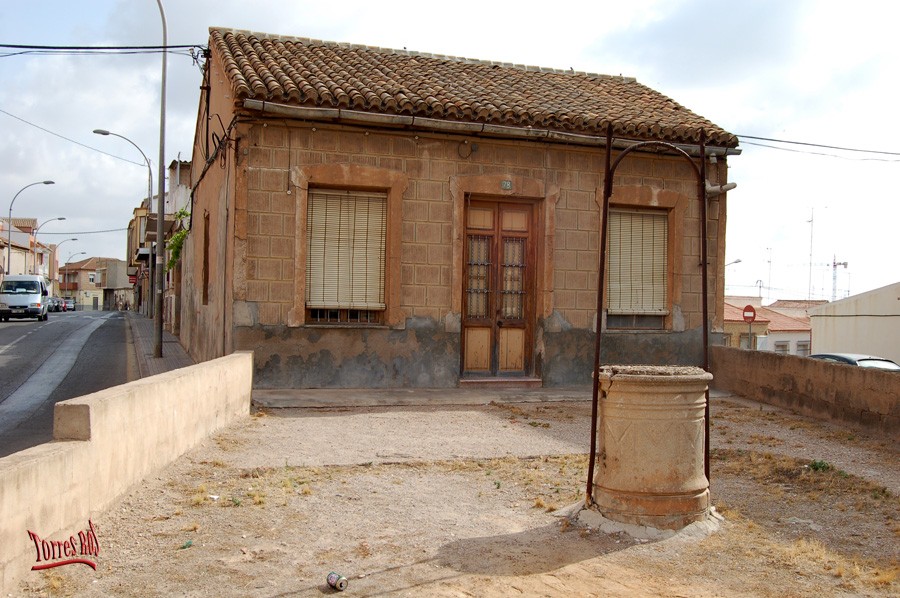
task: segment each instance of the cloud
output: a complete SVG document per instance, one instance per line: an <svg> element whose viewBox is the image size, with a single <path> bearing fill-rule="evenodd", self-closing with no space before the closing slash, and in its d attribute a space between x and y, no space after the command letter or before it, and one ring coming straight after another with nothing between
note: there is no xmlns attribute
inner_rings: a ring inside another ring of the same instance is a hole
<svg viewBox="0 0 900 598"><path fill-rule="evenodd" d="M900 8L892 3L858 0L851 4L829 0L725 2L718 0L664 0L623 3L559 0L536 11L523 4L467 2L444 6L418 5L407 10L390 10L370 2L344 2L337 11L332 4L291 0L193 0L187 3L164 0L170 44L207 44L210 25L566 69L630 75L734 133L899 151L900 123L893 105L900 94L900 54L894 45ZM0 196L9 199L26 184L51 177L58 185L31 188L16 201L15 214L44 220L65 215L65 223L49 224L40 234L124 228L146 190L146 170L137 151L122 139L92 135L93 128L105 128L130 138L152 161L155 193L159 134L160 55L121 56L20 56L0 58L0 108L62 135L129 161L118 160L63 140L0 113ZM779 151L743 144L744 153L729 160L729 178L739 183L728 199L728 254L743 261L729 268L729 282L752 289L757 280L767 281L771 247L773 287L806 295L809 272L809 211L816 208L813 248L816 276L829 297L832 256L851 262L848 277L859 291L900 280L900 267L892 263L900 198L892 182L900 172L900 163L870 163ZM6 43L69 45L160 45L161 22L155 1L93 0L89 10L70 0L43 0L39 3L6 2L0 37ZM169 55L165 160L190 159L199 97L200 71L188 56ZM125 233L83 235L66 249L124 258Z"/></svg>

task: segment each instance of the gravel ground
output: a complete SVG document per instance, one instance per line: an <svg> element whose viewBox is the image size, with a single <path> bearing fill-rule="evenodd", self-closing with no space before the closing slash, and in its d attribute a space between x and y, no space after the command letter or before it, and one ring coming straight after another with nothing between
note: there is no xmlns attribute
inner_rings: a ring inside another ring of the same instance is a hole
<svg viewBox="0 0 900 598"><path fill-rule="evenodd" d="M226 429L126 495L110 509L94 518L101 549L97 571L74 565L31 574L21 585L22 595L97 596L318 596L334 592L324 581L331 570L348 577L347 596L896 596L900 585L900 470L896 442L732 397L716 397L712 404L712 500L725 519L713 533L688 531L663 540L639 540L622 533L607 534L552 513L583 498L591 404L581 401L494 404L485 406L267 410Z"/></svg>

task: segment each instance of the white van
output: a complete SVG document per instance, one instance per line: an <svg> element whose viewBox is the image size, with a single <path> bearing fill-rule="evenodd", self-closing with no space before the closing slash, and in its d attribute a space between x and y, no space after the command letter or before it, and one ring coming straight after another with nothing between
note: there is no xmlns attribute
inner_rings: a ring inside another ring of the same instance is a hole
<svg viewBox="0 0 900 598"><path fill-rule="evenodd" d="M34 275L10 275L5 277L0 285L0 320L7 321L11 318L36 318L40 321L48 319L49 292L47 282L42 276Z"/></svg>

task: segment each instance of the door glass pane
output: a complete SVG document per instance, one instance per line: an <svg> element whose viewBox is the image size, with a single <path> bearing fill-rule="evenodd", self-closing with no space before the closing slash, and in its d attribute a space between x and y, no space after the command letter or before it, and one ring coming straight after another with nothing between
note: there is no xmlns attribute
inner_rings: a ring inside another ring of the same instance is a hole
<svg viewBox="0 0 900 598"><path fill-rule="evenodd" d="M512 319L520 319L524 318L525 270L525 239L519 238L503 238L502 287L501 291L502 299L502 317Z"/></svg>
<svg viewBox="0 0 900 598"><path fill-rule="evenodd" d="M471 318L484 318L488 317L490 290L490 270L491 266L490 249L491 236L469 235L467 251L467 269L468 275L466 295L467 299L467 316Z"/></svg>

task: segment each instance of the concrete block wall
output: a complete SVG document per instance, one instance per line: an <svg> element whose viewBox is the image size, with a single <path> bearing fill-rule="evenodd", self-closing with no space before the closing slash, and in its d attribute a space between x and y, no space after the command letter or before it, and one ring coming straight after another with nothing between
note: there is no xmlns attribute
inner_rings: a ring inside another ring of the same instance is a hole
<svg viewBox="0 0 900 598"><path fill-rule="evenodd" d="M295 219L295 194L288 174L291 167L330 163L347 163L396 170L411 180L402 205L401 303L406 316L443 320L451 306L451 255L452 211L449 180L452 176L501 174L541 180L560 188L560 199L556 207L554 305L573 328L589 328L593 325L596 300L596 270L599 247L599 206L605 150L519 143L495 140L470 140L405 133L393 134L312 126L291 127L268 124L249 128L247 225L246 300L258 304L258 324L282 325L292 304ZM683 284L691 312L687 327L694 327L699 319L699 227L695 174L686 161L670 158L649 158L632 154L617 170L617 187L650 186L691 199L685 208L683 248L692 252L686 262L692 265ZM717 243L713 241L710 254L715 255ZM713 221L718 217L717 210L709 215Z"/></svg>
<svg viewBox="0 0 900 598"><path fill-rule="evenodd" d="M290 173L311 166L349 164L399 173L408 178L398 222L401 236L397 317L388 327L400 331L412 320L433 325L435 331L458 336L460 287L454 285L454 229L453 178L498 176L539 181L555 201L544 238L553 238L546 246L548 278L546 310L536 315L539 320L553 315L553 332L575 330L590 334L595 322L599 231L605 149L463 137L407 131L390 132L296 122L289 124L270 122L245 125L241 144L246 160L246 194L245 209L239 201L235 214L236 229L247 233L236 237L235 256L246 256L234 263L235 329L235 349L247 348L256 351L258 377L263 386L302 382L277 373L291 360L322 361L321 351L293 333L292 315L297 309L297 247L297 204L298 188ZM678 213L670 222L679 229L671 246L673 264L673 311L667 322L667 331L681 333L701 326L699 210L694 170L684 159L633 154L618 167L614 204L669 208ZM256 339L265 328L265 343L274 335L294 347L270 360ZM717 237L718 199L710 205L711 234L710 255L714 261L723 248ZM402 353L378 356L375 366L403 370L406 366ZM408 378L402 374L383 381L388 386ZM563 374L558 383L572 383L580 381ZM711 288L718 288L714 267L711 271ZM437 338L441 346L455 346L448 339ZM375 345L360 345L368 356ZM694 363L686 356L677 362ZM495 197L503 197L498 186Z"/></svg>
<svg viewBox="0 0 900 598"><path fill-rule="evenodd" d="M750 399L794 410L808 416L841 421L900 439L900 377L896 373L833 363L802 357L716 346L711 348L711 368L714 378L712 386L717 389L730 391Z"/></svg>
<svg viewBox="0 0 900 598"><path fill-rule="evenodd" d="M87 528L89 518L109 507L117 498L148 475L164 467L217 430L247 415L250 407L253 369L251 352L240 352L218 359L151 377L57 404L54 413L54 441L0 459L0 581L3 594L16 592L19 581L29 574L36 560L35 547L28 535L29 530L48 540L64 540ZM101 530L99 540L101 560L103 542Z"/></svg>

